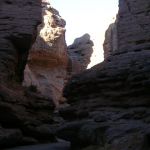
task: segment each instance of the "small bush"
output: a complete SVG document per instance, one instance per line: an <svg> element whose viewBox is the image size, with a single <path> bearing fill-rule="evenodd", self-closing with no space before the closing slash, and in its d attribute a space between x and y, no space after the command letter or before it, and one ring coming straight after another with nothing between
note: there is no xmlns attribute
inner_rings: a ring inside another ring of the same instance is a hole
<svg viewBox="0 0 150 150"><path fill-rule="evenodd" d="M37 86L36 85L32 85L32 82L30 86L29 85L29 90L32 92L37 92Z"/></svg>

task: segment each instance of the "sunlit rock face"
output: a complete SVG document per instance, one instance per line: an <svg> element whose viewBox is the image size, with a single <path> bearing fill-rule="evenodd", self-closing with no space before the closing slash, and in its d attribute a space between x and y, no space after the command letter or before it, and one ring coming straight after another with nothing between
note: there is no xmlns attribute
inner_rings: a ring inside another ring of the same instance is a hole
<svg viewBox="0 0 150 150"><path fill-rule="evenodd" d="M111 54L117 50L118 50L118 40L117 25L118 21L117 14L115 18L114 16L112 20L111 22L112 22L109 26L105 33L105 39L103 44L104 54L104 58L106 58L111 55Z"/></svg>
<svg viewBox="0 0 150 150"><path fill-rule="evenodd" d="M38 35L35 43L32 47L29 52L28 63L24 72L25 76L23 84L23 86L29 86L32 82L32 84L37 86L39 91L41 91L44 95L52 97L56 105L58 106L59 102L61 102L65 100L62 96L62 89L66 81L68 60L68 57L66 52L67 48L65 40L65 21L59 16L59 12L53 8L52 7L48 2L42 2L42 14L43 18L42 22L43 23L38 26Z"/></svg>
<svg viewBox="0 0 150 150"><path fill-rule="evenodd" d="M55 108L55 105L51 97L45 96L38 92L36 93L32 92L27 89L23 89L21 84L23 79L23 73L27 61L28 55L29 50L35 41L37 34L37 27L41 22L41 0L33 0L35 1L27 0L2 0L0 3L0 148L17 145L31 144L43 141L56 141L54 133L55 123L57 124L53 116L53 112Z"/></svg>
<svg viewBox="0 0 150 150"><path fill-rule="evenodd" d="M67 98L67 102L71 105L70 106L59 110L59 114L67 121L57 129L57 136L60 138L71 142L71 146L75 148L79 147L84 148L89 146L93 147L97 144L97 149L102 150L106 149L109 150L127 150L131 149L134 150L138 149L145 150L150 150L150 111L149 107L150 103L150 94L149 90L150 86L150 54L149 31L149 20L150 2L146 0L138 1L140 0L119 0L119 15L117 26L118 44L120 48L114 52L101 63L72 77L63 89L63 96ZM112 38L107 42L111 42ZM109 29L112 31L113 27Z"/></svg>

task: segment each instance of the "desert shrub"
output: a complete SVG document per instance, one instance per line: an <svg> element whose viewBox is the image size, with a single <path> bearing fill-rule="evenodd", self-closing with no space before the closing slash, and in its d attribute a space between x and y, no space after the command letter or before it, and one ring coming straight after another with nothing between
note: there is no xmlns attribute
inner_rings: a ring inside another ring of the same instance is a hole
<svg viewBox="0 0 150 150"><path fill-rule="evenodd" d="M37 86L32 84L32 82L30 86L29 85L29 90L32 92L37 92Z"/></svg>
<svg viewBox="0 0 150 150"><path fill-rule="evenodd" d="M146 122L144 123L149 124L150 122L150 116L143 118L143 122Z"/></svg>

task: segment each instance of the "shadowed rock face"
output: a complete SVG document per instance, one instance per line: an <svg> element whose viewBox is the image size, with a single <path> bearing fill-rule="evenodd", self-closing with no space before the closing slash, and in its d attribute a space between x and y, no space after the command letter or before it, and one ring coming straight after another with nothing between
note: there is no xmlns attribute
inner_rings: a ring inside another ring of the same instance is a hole
<svg viewBox="0 0 150 150"><path fill-rule="evenodd" d="M57 136L65 140L71 141L72 146L87 146L91 144L97 144L101 147L105 147L105 143L106 144L113 148L118 148L119 150L123 147L127 149L131 147L132 148L146 148L147 144L143 143L148 141L147 134L150 134L146 129L150 127L149 122L150 113L149 108L150 100L149 102L150 95L149 91L150 83L149 85L150 59L150 44L142 44L140 45L127 47L123 49L119 50L111 56L105 59L102 63L97 65L90 69L80 73L72 77L71 79L66 85L63 91L64 95L67 99L67 101L71 106L60 110L59 112L62 117L68 121L57 129ZM130 143L132 140L137 142ZM141 140L141 136L143 140Z"/></svg>
<svg viewBox="0 0 150 150"><path fill-rule="evenodd" d="M52 141L56 140L54 135L54 131L55 127L54 123L59 122L59 117L53 117L53 112L55 108L55 105L51 97L47 97L40 94L42 93L34 93L27 90L29 89L23 90L21 83L23 79L23 73L27 60L28 52L32 45L35 41L37 33L37 26L41 21L41 0L34 0L34 3L30 0L2 0L0 3L0 66L0 142L1 148L3 147L22 144L28 144L35 143L39 141Z"/></svg>
<svg viewBox="0 0 150 150"><path fill-rule="evenodd" d="M113 20L114 22L110 24L108 28L105 33L105 39L103 44L104 54L104 58L106 58L111 55L111 54L117 50L118 50L118 42L117 27L118 20L117 16L118 16L117 14L116 17L113 18Z"/></svg>
<svg viewBox="0 0 150 150"><path fill-rule="evenodd" d="M150 37L148 33L150 32L150 18L149 20L150 14L150 1L142 0L143 1L135 0L121 0L119 4L119 15L117 29L118 27L118 44L119 48L122 48L126 46L133 45L150 42Z"/></svg>
<svg viewBox="0 0 150 150"><path fill-rule="evenodd" d="M90 68L95 65L103 61L103 49L102 44L103 40L102 36L101 36L97 33L93 33L91 34L86 34L81 37L75 39L73 44L69 46L68 45L67 51L70 61L69 60L68 66L70 66L70 72L72 71L74 74L85 70Z"/></svg>
<svg viewBox="0 0 150 150"><path fill-rule="evenodd" d="M142 1L134 0L136 1L130 0L121 0L119 4L119 12L117 16L116 20L114 23L110 24L109 28L106 31L105 36L105 40L103 45L104 49L104 56L105 58L112 54L115 51L121 48L132 45L136 45L144 43L149 43L150 41L150 37L148 33L150 32L150 28L149 26L150 22L149 15L150 17L149 8L150 2L148 1Z"/></svg>
<svg viewBox="0 0 150 150"><path fill-rule="evenodd" d="M90 39L90 35L88 34L86 34L79 38L76 38L73 44L69 46L68 45L67 52L71 61L70 64L71 62L71 71L74 72L78 73L79 72L83 71L87 69L88 65L90 62L91 61L90 58L93 52L93 43Z"/></svg>
<svg viewBox="0 0 150 150"><path fill-rule="evenodd" d="M130 149L134 150L136 149L149 150L150 134L149 128L150 126L150 113L149 109L150 101L149 102L150 94L149 90L150 86L150 48L148 27L143 30L143 28L139 27L140 21L142 25L148 24L149 18L145 15L145 11L148 13L150 9L148 0L138 1L119 0L119 4L118 37L119 49L108 57L102 63L95 66L72 77L70 81L66 85L63 90L63 96L67 98L67 102L71 105L69 107L61 109L59 112L62 117L67 120L64 124L57 129L57 136L65 140L71 141L71 147L85 147L91 145L98 145L100 150L121 150Z"/></svg>
<svg viewBox="0 0 150 150"><path fill-rule="evenodd" d="M34 3L27 0L23 1L11 0L3 0L0 5L0 28L0 46L1 44L0 53L0 80L1 84L7 86L9 80L17 80L21 82L23 79L23 71L25 67L28 55L28 51L33 43L34 43L36 37L37 31L36 26L40 23L41 13L40 7L41 3L40 0L36 0L38 1ZM31 12L32 8L32 7L36 9L32 11Z"/></svg>
<svg viewBox="0 0 150 150"><path fill-rule="evenodd" d="M53 8L48 2L42 2L42 22L43 23L38 26L38 35L36 41L32 47L29 52L28 65L26 66L25 73L25 78L23 84L23 86L27 86L27 87L32 83L33 85L37 85L39 92L40 90L43 94L47 96L51 96L55 103L58 108L59 103L66 100L62 97L62 89L66 82L67 74L68 56L66 52L67 48L65 40L65 27L66 23L60 16L58 11Z"/></svg>

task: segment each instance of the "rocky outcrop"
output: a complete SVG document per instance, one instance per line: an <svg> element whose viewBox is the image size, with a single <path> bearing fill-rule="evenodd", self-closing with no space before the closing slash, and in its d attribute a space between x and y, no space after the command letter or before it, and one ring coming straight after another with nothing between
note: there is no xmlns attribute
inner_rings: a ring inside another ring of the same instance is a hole
<svg viewBox="0 0 150 150"><path fill-rule="evenodd" d="M24 83L23 81L23 86L27 86L27 87L32 84L37 86L38 90L44 95L52 97L52 98L58 108L59 102L60 103L66 100L62 97L62 90L66 82L67 74L68 59L66 42L65 41L65 22L60 16L57 10L54 9L49 3L50 2L42 2L42 22L43 23L38 26L38 35L35 43L32 47L29 52L28 63L24 72L25 74Z"/></svg>
<svg viewBox="0 0 150 150"><path fill-rule="evenodd" d="M37 27L41 22L41 0L35 0L34 2L27 0L2 0L0 6L0 45L1 43L0 52L0 148L8 146L23 144L28 144L35 143L39 141L56 141L54 130L60 120L59 117L52 115L55 108L55 105L51 97L47 97L38 92L37 93L31 92L27 89L22 89L21 83L23 79L23 73L27 60L28 56L28 52L32 45L35 41L37 34Z"/></svg>
<svg viewBox="0 0 150 150"><path fill-rule="evenodd" d="M150 37L148 33L150 32L150 23L149 19L150 13L150 6L149 8L150 2L145 0L141 1L135 0L121 0L119 4L119 12L117 30L118 28L118 47L121 48L131 45L136 45L138 44L150 42Z"/></svg>
<svg viewBox="0 0 150 150"><path fill-rule="evenodd" d="M86 34L81 37L77 38L72 45L68 46L67 51L70 61L68 64L69 67L70 65L70 69L73 75L74 74L83 71L90 68L95 65L103 61L103 55L102 40L103 40L98 34L94 33L90 35L88 34Z"/></svg>
<svg viewBox="0 0 150 150"><path fill-rule="evenodd" d="M67 98L67 102L70 106L59 110L59 114L67 121L63 125L58 128L56 133L58 137L71 142L71 146L77 149L77 147L86 147L92 145L97 146L99 150L123 150L128 149L137 150L135 149L149 150L150 146L150 133L149 129L150 125L150 117L149 104L150 92L149 94L150 80L150 48L148 26L148 18L149 4L148 0L138 1L119 0L119 18L117 27L118 33L118 41L119 49L108 57L101 63L72 77L70 81L65 85L63 92L63 96ZM138 25L140 24L144 25L144 29Z"/></svg>
<svg viewBox="0 0 150 150"><path fill-rule="evenodd" d="M1 49L0 62L0 81L2 85L9 86L14 86L12 80L16 80L20 83L23 79L23 72L27 59L28 55L28 51L33 43L34 43L37 33L36 27L40 22L40 17L41 19L40 12L41 14L40 7L40 0L36 0L35 4L27 0L20 2L20 5L17 0L11 1L13 0L5 0L1 2L0 9L1 13L0 20L1 18L0 25L0 33L1 31L0 38ZM32 5L35 9L36 10L31 11L32 9ZM6 12L3 12L5 8ZM23 9L20 8L23 7Z"/></svg>
<svg viewBox="0 0 150 150"><path fill-rule="evenodd" d="M59 114L68 121L57 129L57 136L62 139L70 141L73 147L78 146L87 146L93 144L95 144L103 148L107 145L111 149L120 149L134 149L139 148L148 150L149 146L149 131L147 130L150 126L149 121L150 114L149 107L149 96L150 98L149 89L150 86L149 81L150 77L148 73L150 70L149 62L150 58L150 44L142 44L140 45L127 47L123 49L119 50L111 56L105 59L103 63L97 65L90 69L73 76L71 80L67 83L63 91L64 95L67 99L67 101L71 106L64 109L60 109Z"/></svg>
<svg viewBox="0 0 150 150"><path fill-rule="evenodd" d="M82 37L75 39L74 43L72 45L68 46L67 51L68 55L70 59L70 61L71 71L77 73L87 69L87 67L90 62L90 58L93 52L93 43L90 39L90 35L88 34L83 35Z"/></svg>
<svg viewBox="0 0 150 150"><path fill-rule="evenodd" d="M114 23L110 24L109 28L106 31L105 36L105 40L103 45L104 49L104 57L106 58L119 48L119 49L130 45L137 45L142 43L146 43L150 42L150 38L148 34L146 34L150 31L149 24L149 5L150 3L147 1L139 1L121 0L119 4L119 12L116 19Z"/></svg>
<svg viewBox="0 0 150 150"><path fill-rule="evenodd" d="M116 14L116 17L113 17L112 21L110 22L112 22L109 26L105 33L105 39L103 44L104 54L104 58L106 58L111 55L111 54L117 50L118 50L118 40L117 29L117 25L118 19Z"/></svg>

